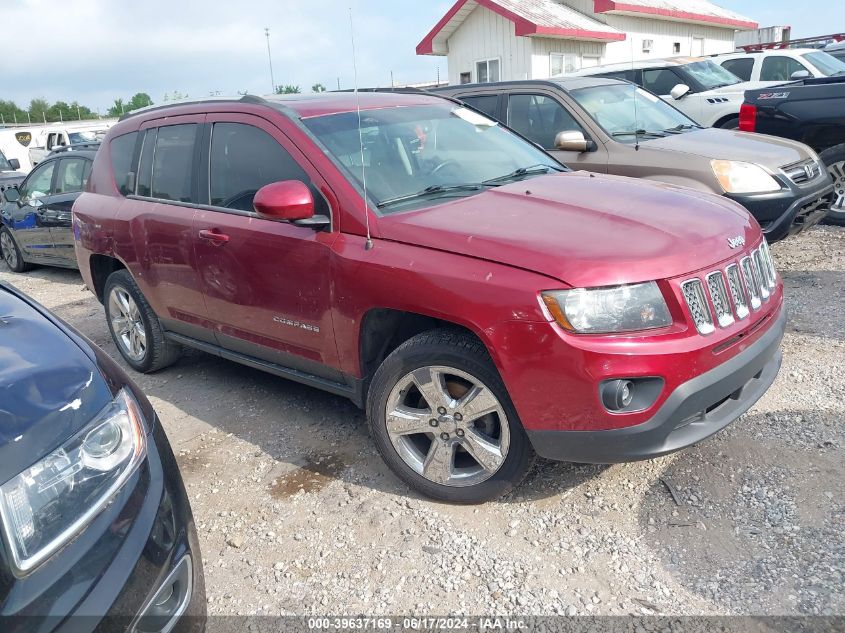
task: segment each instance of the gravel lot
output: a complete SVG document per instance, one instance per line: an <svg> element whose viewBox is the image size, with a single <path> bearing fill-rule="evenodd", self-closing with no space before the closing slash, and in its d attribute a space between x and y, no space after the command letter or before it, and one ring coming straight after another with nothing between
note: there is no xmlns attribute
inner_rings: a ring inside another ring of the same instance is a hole
<svg viewBox="0 0 845 633"><path fill-rule="evenodd" d="M607 467L538 462L521 489L503 500L478 507L453 507L430 502L412 494L384 466L371 445L361 412L348 401L191 350L176 365L153 376L133 375L155 404L182 467L201 538L210 614L377 614L434 613L750 615L845 614L845 304L845 228L822 227L772 247L786 286L790 317L783 369L773 388L751 411L723 433L683 453L644 463ZM77 272L42 268L25 275L14 275L0 262L0 278L23 289L122 361L108 334L101 306L84 287Z"/></svg>

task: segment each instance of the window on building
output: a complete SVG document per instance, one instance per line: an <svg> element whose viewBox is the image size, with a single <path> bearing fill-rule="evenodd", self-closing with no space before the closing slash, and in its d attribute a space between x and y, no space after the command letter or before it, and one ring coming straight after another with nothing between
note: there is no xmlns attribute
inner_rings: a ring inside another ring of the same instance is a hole
<svg viewBox="0 0 845 633"><path fill-rule="evenodd" d="M470 84L472 81L472 77L471 72L464 72L460 73L460 83L461 85Z"/></svg>
<svg viewBox="0 0 845 633"><path fill-rule="evenodd" d="M113 139L110 144L110 152L115 182L121 194L125 196L134 193L134 175L132 172L134 168L133 159L136 141L138 134L137 132L132 132Z"/></svg>
<svg viewBox="0 0 845 633"><path fill-rule="evenodd" d="M550 75L553 77L562 75L580 70L580 65L578 55L570 53L550 53Z"/></svg>
<svg viewBox="0 0 845 633"><path fill-rule="evenodd" d="M279 181L296 180L306 183L310 181L306 173L288 152L269 134L254 126L237 123L216 123L213 127L209 174L211 205L244 211L253 211L253 199L257 191L264 186Z"/></svg>
<svg viewBox="0 0 845 633"><path fill-rule="evenodd" d="M182 202L196 202L192 199L193 179L193 155L198 126L194 124L181 124L158 128L152 168L152 198Z"/></svg>
<svg viewBox="0 0 845 633"><path fill-rule="evenodd" d="M643 87L657 95L668 95L676 85L684 83L682 79L670 69L647 69L643 71Z"/></svg>
<svg viewBox="0 0 845 633"><path fill-rule="evenodd" d="M806 67L798 61L792 58L784 56L769 56L764 59L761 71L760 81L786 81L790 79L793 73L801 71L807 71Z"/></svg>
<svg viewBox="0 0 845 633"><path fill-rule="evenodd" d="M681 43L679 42L674 42L673 45L673 53L676 54L680 54L681 52Z"/></svg>
<svg viewBox="0 0 845 633"><path fill-rule="evenodd" d="M600 56L594 55L582 55L581 65L582 69L585 68L591 68L596 67L600 65L601 60Z"/></svg>
<svg viewBox="0 0 845 633"><path fill-rule="evenodd" d="M486 114L492 118L497 120L498 99L498 95L472 95L474 96L458 97L464 102L474 108Z"/></svg>
<svg viewBox="0 0 845 633"><path fill-rule="evenodd" d="M721 66L744 81L750 81L752 75L755 58L749 57L745 57L743 58L733 59L722 62Z"/></svg>
<svg viewBox="0 0 845 633"><path fill-rule="evenodd" d="M537 94L515 94L509 96L508 107L508 125L530 140L549 150L553 150L555 146L555 138L559 132L575 130L583 132L583 128L579 125L566 108L553 98Z"/></svg>
<svg viewBox="0 0 845 633"><path fill-rule="evenodd" d="M476 66L478 83L490 83L500 81L500 64L499 59L490 59L477 62Z"/></svg>

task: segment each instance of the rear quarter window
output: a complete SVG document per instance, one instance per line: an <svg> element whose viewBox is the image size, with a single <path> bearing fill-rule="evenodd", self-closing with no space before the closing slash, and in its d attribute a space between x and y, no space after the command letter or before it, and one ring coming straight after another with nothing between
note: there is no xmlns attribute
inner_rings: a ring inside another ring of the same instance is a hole
<svg viewBox="0 0 845 633"><path fill-rule="evenodd" d="M138 134L137 131L114 138L110 144L110 149L112 165L115 183L120 193L124 196L134 193L134 168L133 161L135 146Z"/></svg>

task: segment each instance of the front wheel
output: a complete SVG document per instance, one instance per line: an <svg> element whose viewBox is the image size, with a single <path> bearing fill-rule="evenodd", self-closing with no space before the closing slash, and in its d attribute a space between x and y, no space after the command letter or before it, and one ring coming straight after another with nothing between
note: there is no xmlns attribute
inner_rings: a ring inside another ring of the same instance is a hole
<svg viewBox="0 0 845 633"><path fill-rule="evenodd" d="M826 166L834 184L834 188L833 201L826 219L828 223L840 225L845 225L845 146L841 145L821 152L820 157Z"/></svg>
<svg viewBox="0 0 845 633"><path fill-rule="evenodd" d="M7 266L14 272L20 273L25 272L31 269L32 265L25 261L19 248L11 232L6 226L0 227L0 253Z"/></svg>
<svg viewBox="0 0 845 633"><path fill-rule="evenodd" d="M478 340L467 334L445 329L421 333L403 344L387 357L374 376L367 403L368 420L375 443L385 462L403 481L426 496L453 503L480 503L500 497L520 483L529 468L533 452L501 379L486 350Z"/></svg>

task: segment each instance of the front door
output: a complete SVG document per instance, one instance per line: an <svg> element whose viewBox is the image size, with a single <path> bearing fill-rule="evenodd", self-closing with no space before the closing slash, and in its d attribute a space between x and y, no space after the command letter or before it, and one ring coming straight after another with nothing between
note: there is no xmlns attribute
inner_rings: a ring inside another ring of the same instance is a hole
<svg viewBox="0 0 845 633"><path fill-rule="evenodd" d="M26 259L43 261L52 257L53 245L47 218L47 209L45 205L52 198L56 161L51 161L33 170L19 188L20 196L19 201L7 205L7 223L13 231L15 239Z"/></svg>
<svg viewBox="0 0 845 633"><path fill-rule="evenodd" d="M507 121L509 126L544 149L572 169L607 173L608 154L602 142L596 142L592 151L579 152L558 150L555 145L555 138L560 132L571 131L581 132L587 140L592 140L592 136L571 112L554 96L537 92L521 92L508 94Z"/></svg>
<svg viewBox="0 0 845 633"><path fill-rule="evenodd" d="M337 378L337 356L331 317L331 245L337 234L331 231L323 232L285 222L263 219L254 211L252 201L257 190L270 183L297 179L308 184L314 195L318 214L330 215L329 206L321 191L330 195L330 191L311 165L280 130L263 119L246 115L208 115L211 131L202 173L208 173L208 184L202 188L208 204L198 211L194 221L194 232L198 265L209 316L221 346L246 355L328 378Z"/></svg>

